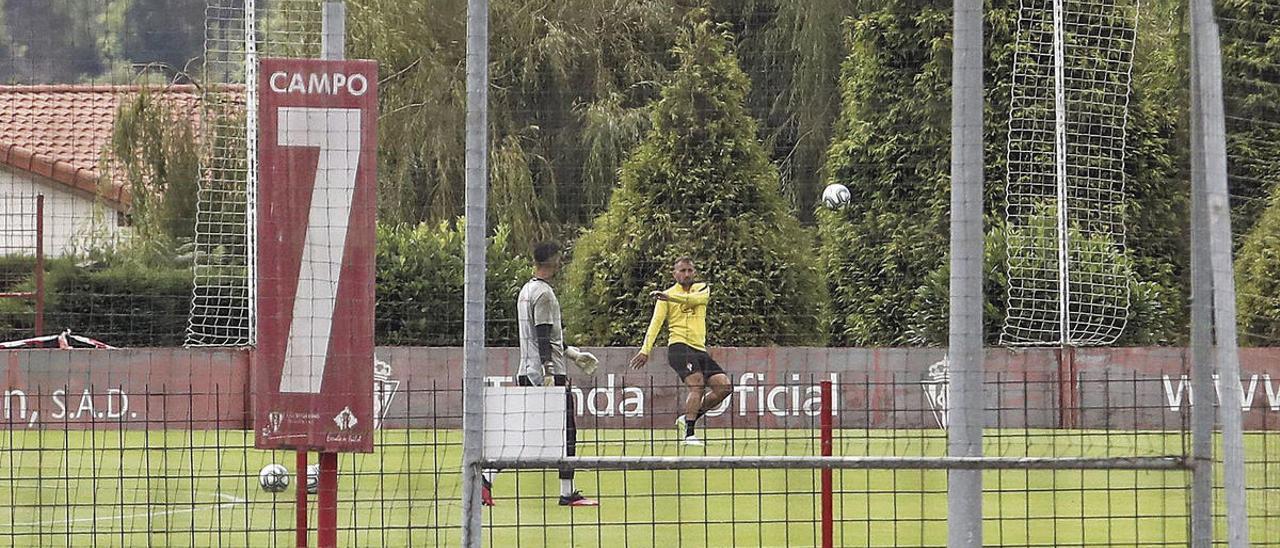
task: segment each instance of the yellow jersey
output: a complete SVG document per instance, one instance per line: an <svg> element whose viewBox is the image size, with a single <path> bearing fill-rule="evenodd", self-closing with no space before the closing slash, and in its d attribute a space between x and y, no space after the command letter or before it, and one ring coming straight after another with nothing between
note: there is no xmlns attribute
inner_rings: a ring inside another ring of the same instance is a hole
<svg viewBox="0 0 1280 548"><path fill-rule="evenodd" d="M669 300L657 300L641 352L647 355L650 354L659 333L664 323L668 326L669 338L668 345L682 343L701 351L706 351L706 312L710 294L709 286L705 283L693 283L687 291L678 283L665 290Z"/></svg>

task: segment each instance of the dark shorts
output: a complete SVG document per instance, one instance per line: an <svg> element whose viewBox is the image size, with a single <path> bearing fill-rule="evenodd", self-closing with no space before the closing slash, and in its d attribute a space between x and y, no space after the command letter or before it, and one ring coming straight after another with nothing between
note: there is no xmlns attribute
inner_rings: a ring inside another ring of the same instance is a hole
<svg viewBox="0 0 1280 548"><path fill-rule="evenodd" d="M670 367L677 373L682 381L692 373L701 373L704 381L717 374L727 374L718 363L714 361L707 352L694 349L682 343L676 343L668 347L668 355Z"/></svg>

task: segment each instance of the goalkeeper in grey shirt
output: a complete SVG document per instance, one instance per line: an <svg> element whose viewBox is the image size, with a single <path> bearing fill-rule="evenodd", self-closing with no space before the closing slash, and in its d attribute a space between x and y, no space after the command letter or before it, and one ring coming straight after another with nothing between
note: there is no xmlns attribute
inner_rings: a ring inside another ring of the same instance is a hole
<svg viewBox="0 0 1280 548"><path fill-rule="evenodd" d="M520 361L516 381L519 386L541 386L549 384L568 387L566 359L574 362L587 374L593 374L599 362L595 356L564 344L560 305L550 282L560 269L560 245L546 241L534 247L534 276L522 288L517 299L517 311L520 342ZM573 485L574 470L565 466L559 473L561 486L559 504L563 506L595 506L599 503L582 495ZM576 453L576 429L572 394L566 389L567 412L566 421L566 454L573 457ZM493 506L491 493L493 473L482 476L482 503Z"/></svg>

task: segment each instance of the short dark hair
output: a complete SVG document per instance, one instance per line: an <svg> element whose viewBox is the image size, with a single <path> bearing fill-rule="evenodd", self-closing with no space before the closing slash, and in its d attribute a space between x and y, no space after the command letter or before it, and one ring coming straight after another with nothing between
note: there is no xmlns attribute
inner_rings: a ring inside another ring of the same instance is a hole
<svg viewBox="0 0 1280 548"><path fill-rule="evenodd" d="M548 241L536 244L533 249L533 259L537 265L547 264L560 253L561 249L560 245L553 241Z"/></svg>
<svg viewBox="0 0 1280 548"><path fill-rule="evenodd" d="M672 264L673 266L682 263L687 262L692 265L696 264L690 256L684 255L677 258Z"/></svg>

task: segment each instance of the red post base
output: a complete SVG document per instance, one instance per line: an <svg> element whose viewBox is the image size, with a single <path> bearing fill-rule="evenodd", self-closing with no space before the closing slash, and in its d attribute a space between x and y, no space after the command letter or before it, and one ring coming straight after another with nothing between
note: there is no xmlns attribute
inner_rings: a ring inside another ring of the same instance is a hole
<svg viewBox="0 0 1280 548"><path fill-rule="evenodd" d="M308 529L307 492L306 488L307 478L308 455L306 451L300 450L296 454L296 471L297 483L295 488L296 494L296 547L301 548L306 548L308 544Z"/></svg>
<svg viewBox="0 0 1280 548"><path fill-rule="evenodd" d="M338 454L330 453L320 453L320 471L318 491L318 506L317 513L318 523L317 546L321 548L337 548L337 476Z"/></svg>

